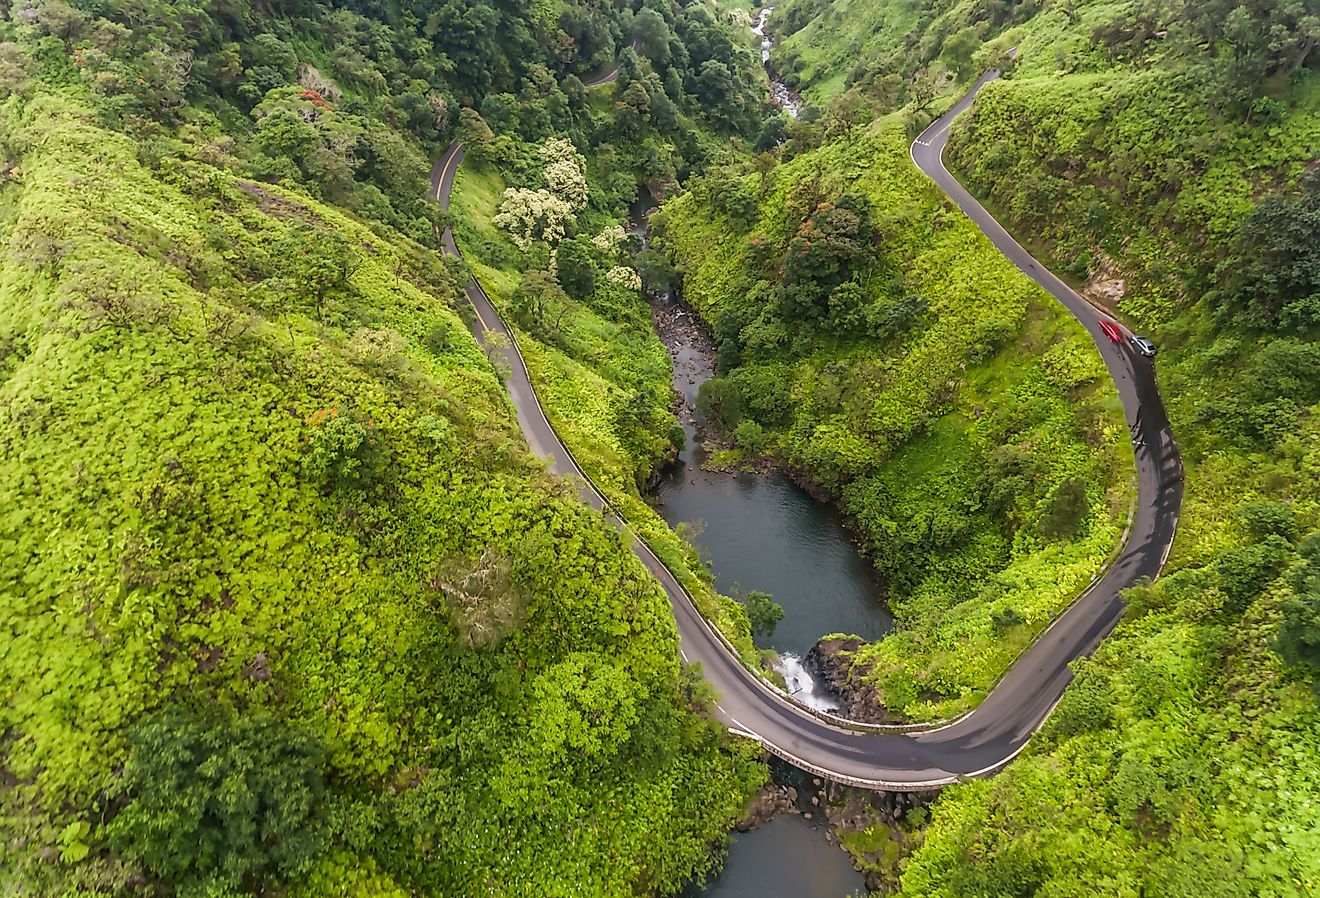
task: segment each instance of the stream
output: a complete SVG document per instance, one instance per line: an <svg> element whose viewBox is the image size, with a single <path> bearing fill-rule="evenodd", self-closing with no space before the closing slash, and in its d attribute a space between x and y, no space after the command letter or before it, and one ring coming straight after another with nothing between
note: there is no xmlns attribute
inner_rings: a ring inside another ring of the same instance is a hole
<svg viewBox="0 0 1320 898"><path fill-rule="evenodd" d="M817 687L800 660L823 634L845 631L874 640L892 627L874 571L860 555L836 509L815 499L780 470L750 473L704 470L708 452L701 442L695 399L701 384L714 375L715 346L695 314L671 295L653 300L653 321L672 358L677 411L687 437L685 448L665 472L655 491L656 508L671 526L684 525L687 537L711 563L718 588L727 595L755 589L767 592L784 608L784 617L770 637L757 637L757 644L780 653L779 669L791 694L806 705L826 710L838 707L835 699ZM865 892L864 882L844 850L826 839L826 826L795 815L781 816L752 832L733 835L721 872L704 885L689 885L681 898L841 898ZM643 221L644 206L634 209L634 221Z"/></svg>
<svg viewBox="0 0 1320 898"><path fill-rule="evenodd" d="M769 79L770 100L792 118L796 119L803 102L802 97L780 80L771 63L770 58L773 45L773 37L767 30L768 19L773 11L774 6L766 6L760 10L753 24L752 33L761 39L761 58Z"/></svg>
<svg viewBox="0 0 1320 898"><path fill-rule="evenodd" d="M783 815L751 833L733 835L723 868L703 886L693 886L682 892L682 898L810 898L842 898L866 892L863 879L852 867L848 855L837 846L825 841L825 827L796 815Z"/></svg>
<svg viewBox="0 0 1320 898"><path fill-rule="evenodd" d="M729 595L755 590L767 592L784 608L784 617L771 636L757 638L758 645L800 660L822 635L841 632L876 640L890 630L891 621L883 603L883 593L871 566L861 557L840 515L832 506L815 499L780 470L752 473L705 470L708 455L694 408L699 386L713 375L715 346L689 310L670 298L655 301L653 318L674 362L673 385L681 401L678 413L687 435L687 445L656 488L657 509L672 526L684 525L691 539L712 563L718 589Z"/></svg>
<svg viewBox="0 0 1320 898"><path fill-rule="evenodd" d="M822 710L838 707L832 696L820 692L800 661L821 636L841 631L874 641L893 627L873 568L862 558L837 509L812 497L781 470L730 472L706 470L709 454L695 406L699 386L715 374L716 346L693 312L671 295L652 301L654 326L671 353L677 413L687 435L686 447L657 484L653 501L670 526L681 526L712 566L718 589L728 595L755 590L769 593L785 612L771 637L757 637L757 645L780 653L779 669L795 699ZM704 885L690 885L682 898L841 898L866 892L864 882L844 850L826 839L826 828L819 822L787 814L752 832L733 836L722 871ZM755 18L752 30L760 39L773 102L795 119L802 99L778 79L768 61L773 42L766 25L774 7L765 7ZM643 198L630 211L635 233L646 241L646 216L655 205Z"/></svg>

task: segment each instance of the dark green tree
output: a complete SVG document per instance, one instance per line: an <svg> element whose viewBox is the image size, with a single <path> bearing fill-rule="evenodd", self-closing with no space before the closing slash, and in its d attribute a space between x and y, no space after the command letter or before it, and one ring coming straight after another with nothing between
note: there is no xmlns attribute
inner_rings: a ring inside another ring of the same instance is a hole
<svg viewBox="0 0 1320 898"><path fill-rule="evenodd" d="M751 623L751 629L754 636L768 637L772 635L777 626L784 616L784 610L769 594L757 591L749 591L742 599Z"/></svg>
<svg viewBox="0 0 1320 898"><path fill-rule="evenodd" d="M1291 555L1291 546L1279 536L1271 535L1261 542L1227 551L1221 554L1216 563L1220 589L1229 598L1228 609L1234 613L1241 613L1283 570Z"/></svg>
<svg viewBox="0 0 1320 898"><path fill-rule="evenodd" d="M641 389L626 395L615 406L613 417L613 427L621 445L639 465L644 466L669 450L672 445L670 432L664 412L664 402L650 389Z"/></svg>
<svg viewBox="0 0 1320 898"><path fill-rule="evenodd" d="M782 312L789 320L822 321L829 313L829 297L833 291L849 279L854 269L871 258L871 230L869 200L859 195L845 195L833 203L823 202L810 211L791 241L784 263L780 295Z"/></svg>
<svg viewBox="0 0 1320 898"><path fill-rule="evenodd" d="M350 277L361 262L359 254L347 237L335 230L300 223L291 229L275 245L274 252L281 265L281 282L288 297L293 300L292 308L314 314L319 318L324 318L330 302L348 290Z"/></svg>
<svg viewBox="0 0 1320 898"><path fill-rule="evenodd" d="M1080 477L1069 477L1058 484L1044 500L1037 527L1042 536L1051 539L1064 539L1077 536L1085 522L1089 509L1085 480Z"/></svg>
<svg viewBox="0 0 1320 898"><path fill-rule="evenodd" d="M787 141L788 137L787 129L788 119L782 112L776 112L766 118L754 144L754 150L759 153L774 150Z"/></svg>
<svg viewBox="0 0 1320 898"><path fill-rule="evenodd" d="M739 387L732 379L723 377L714 377L701 384L696 401L696 409L699 415L715 422L726 430L732 430L742 418L744 411L744 405Z"/></svg>
<svg viewBox="0 0 1320 898"><path fill-rule="evenodd" d="M637 253L633 260L633 265L641 277L645 289L652 294L661 295L668 293L677 283L678 272L665 254L655 250L648 249Z"/></svg>
<svg viewBox="0 0 1320 898"><path fill-rule="evenodd" d="M639 53L658 66L665 66L670 60L670 45L673 39L673 35L668 23L660 13L650 8L644 8L635 15L633 22L633 34Z"/></svg>
<svg viewBox="0 0 1320 898"><path fill-rule="evenodd" d="M1306 330L1320 325L1320 175L1311 175L1295 195L1272 196L1261 201L1242 225L1236 249L1219 268L1219 276L1225 286L1222 294L1230 310L1235 311L1251 326L1268 330Z"/></svg>
<svg viewBox="0 0 1320 898"><path fill-rule="evenodd" d="M266 715L242 717L212 708L203 712L173 708L139 722L130 732L132 750L120 785L129 802L109 826L111 847L138 862L184 896L203 895L220 887L260 892L301 871L324 848L325 836L317 819L323 790L324 747L308 732Z"/></svg>
<svg viewBox="0 0 1320 898"><path fill-rule="evenodd" d="M1260 542L1272 534L1293 542L1298 537L1298 524L1290 506L1276 500L1262 500L1241 506L1237 513L1252 540Z"/></svg>
<svg viewBox="0 0 1320 898"><path fill-rule="evenodd" d="M337 494L345 499L358 498L375 490L384 482L390 460L382 436L371 420L362 420L353 413L332 406L313 413L308 420L309 431L304 446L303 466L308 478L329 493Z"/></svg>
<svg viewBox="0 0 1320 898"><path fill-rule="evenodd" d="M594 293L596 285L596 274L594 258L594 248L588 239L580 237L563 240L556 249L557 278L560 284L568 295L579 300L585 300Z"/></svg>
<svg viewBox="0 0 1320 898"><path fill-rule="evenodd" d="M980 45L981 37L980 29L975 26L967 26L945 39L940 55L954 70L959 81L965 81L975 73L974 53Z"/></svg>
<svg viewBox="0 0 1320 898"><path fill-rule="evenodd" d="M1282 619L1277 644L1279 653L1287 663L1307 669L1314 675L1320 672L1320 531L1308 537L1299 548L1300 564L1289 573L1288 578L1293 594L1282 603ZM1313 684L1320 696L1320 677L1316 677Z"/></svg>
<svg viewBox="0 0 1320 898"><path fill-rule="evenodd" d="M524 274L519 285L512 298L512 313L517 324L532 333L543 338L549 337L557 329L558 321L566 306L568 298L555 276L546 271L530 271Z"/></svg>

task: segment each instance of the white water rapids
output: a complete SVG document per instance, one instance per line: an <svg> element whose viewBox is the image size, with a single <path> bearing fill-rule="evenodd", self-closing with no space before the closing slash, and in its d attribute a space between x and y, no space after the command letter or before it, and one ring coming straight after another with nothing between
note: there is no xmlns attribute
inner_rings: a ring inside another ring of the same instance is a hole
<svg viewBox="0 0 1320 898"><path fill-rule="evenodd" d="M761 46L762 50L762 60L764 64L769 62L772 41L765 33L764 29L769 16L773 10L773 6L767 6L760 11L751 30L756 35L762 38Z"/></svg>
<svg viewBox="0 0 1320 898"><path fill-rule="evenodd" d="M776 668L783 676L789 693L794 699L810 708L823 711L835 710L839 708L838 701L826 691L817 692L817 684L802 664L801 659L793 653L785 652L780 655Z"/></svg>
<svg viewBox="0 0 1320 898"><path fill-rule="evenodd" d="M770 61L771 50L774 40L765 32L766 24L774 8L771 4L761 9L750 30L761 39L761 50L762 60L770 79L770 92L772 101L792 118L797 119L801 100L799 96L774 76Z"/></svg>

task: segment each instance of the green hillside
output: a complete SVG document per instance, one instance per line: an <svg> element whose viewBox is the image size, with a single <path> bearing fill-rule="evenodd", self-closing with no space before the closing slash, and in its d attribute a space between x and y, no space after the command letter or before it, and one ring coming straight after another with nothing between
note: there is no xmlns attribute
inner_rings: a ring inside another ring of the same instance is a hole
<svg viewBox="0 0 1320 898"><path fill-rule="evenodd" d="M639 42L638 55L625 54L616 82L594 87L565 137L540 140L513 117L470 135L468 152L456 178L451 208L456 239L473 272L514 332L539 400L561 439L611 504L680 578L703 612L739 647L748 663L760 663L743 606L713 589L714 576L689 542L676 535L644 497L647 484L683 445L684 433L673 413L669 354L653 330L649 306L639 290L643 272L650 286L674 274L665 259L625 233L630 207L640 198L662 199L679 192L681 182L726 158L745 155L744 143L759 127L764 78L746 32L728 24L729 14L714 4L695 4L653 17L642 11L656 31ZM697 70L698 54L710 55L728 89L713 90L704 61L691 93L672 87L682 74L681 55L668 48L679 43L690 49L688 71ZM567 204L549 216L556 191ZM541 226L546 217L555 219L554 228ZM514 207L532 215L509 216Z"/></svg>
<svg viewBox="0 0 1320 898"><path fill-rule="evenodd" d="M908 104L909 137L929 119L923 106L940 88L952 95L1007 45L1020 53L954 130L949 163L1023 241L1159 342L1158 372L1187 469L1187 496L1170 567L1157 585L1133 591L1125 621L1079 674L1040 740L995 780L949 790L935 808L924 846L907 862L903 895L1308 895L1320 888L1314 821L1320 724L1312 688L1317 661L1314 623L1320 598L1315 586L1320 380L1316 303L1319 187L1309 173L1320 150L1316 41L1320 10L1310 3L1097 2L1015 5L1005 17L994 4L924 4L916 30L904 35L891 25L918 9L899 3L868 4L846 17L847 3L796 2L787 7L780 65L828 107L823 126ZM821 75L843 47L858 47L858 62L842 82ZM785 151L823 139L808 132L796 135Z"/></svg>
<svg viewBox="0 0 1320 898"><path fill-rule="evenodd" d="M996 49L1008 49L1017 25L1029 20L1046 5L1032 0L883 0L790 0L776 7L769 26L776 40L771 59L776 71L810 101L821 107L846 90L858 91L886 109L925 104L951 81L963 81L977 74Z"/></svg>
<svg viewBox="0 0 1320 898"><path fill-rule="evenodd" d="M1171 570L1156 586L1133 595L1126 622L1079 673L1040 746L996 782L951 793L904 882L906 895L993 894L1011 880L1041 889L1078 888L1088 894L1229 895L1309 895L1319 889L1320 845L1314 840L1320 720L1314 699L1317 523L1320 369L1316 308L1317 186L1303 178L1320 149L1319 79L1310 54L1318 11L1309 4L1079 4L1045 10L1026 27L1017 67L1003 83L992 85L954 136L951 157L967 180L1033 242L1161 342L1160 376L1187 468L1187 497Z"/></svg>
<svg viewBox="0 0 1320 898"><path fill-rule="evenodd" d="M754 749L709 720L709 691L680 659L667 599L613 528L526 452L496 364L474 338L461 284L474 273L513 327L548 415L590 474L752 661L748 618L694 551L644 503L647 482L678 446L665 357L637 287L677 284L713 330L720 364L699 405L731 439L725 463L767 454L838 501L888 587L898 630L851 656L876 702L897 719L931 720L975 706L1024 646L1083 588L1116 546L1132 497L1129 437L1100 359L1079 326L1005 260L909 162L908 141L987 66L1005 70L953 130L948 164L1039 257L1160 344L1156 368L1187 468L1187 494L1170 563L1158 582L1131 589L1123 623L1078 673L1043 732L996 778L948 787L931 808L849 835L884 858L884 881L905 896L1309 896L1320 892L1320 212L1320 8L1315 0L790 0L774 11L775 67L812 102L798 122L771 113L742 1L453 0L203 4L176 0L0 0L0 895L161 897L665 896L707 871L767 770ZM427 194L432 161L456 138L468 149L448 215ZM662 202L649 252L619 229L640 187ZM445 258L438 237L452 224L467 260ZM618 62L616 83L584 86Z"/></svg>
<svg viewBox="0 0 1320 898"><path fill-rule="evenodd" d="M684 273L684 295L711 324L720 346L721 376L703 388L724 425L735 434L754 426L772 452L830 492L860 529L865 550L887 582L898 631L854 656L889 711L915 719L937 719L974 706L1023 647L1082 589L1115 546L1129 510L1131 459L1121 412L1098 355L1078 324L1002 257L911 164L901 125L887 121L853 137L798 156L759 177L721 170L665 206L658 231Z"/></svg>
<svg viewBox="0 0 1320 898"><path fill-rule="evenodd" d="M705 694L680 663L667 600L615 531L526 453L496 372L467 330L460 269L435 252L438 212L423 199L431 151L455 132L459 98L510 87L543 60L528 27L508 28L479 64L493 85L467 84L440 46L418 46L412 13L306 8L297 19L259 11L152 7L150 28L126 5L86 10L57 1L0 11L0 587L5 652L0 653L0 893L48 895L633 895L671 891L703 868L765 768L699 714ZM606 39L622 26L608 13L572 7ZM431 15L507 16L492 6L441 4ZM588 53L591 27L570 44L588 65L615 52ZM526 109L555 108L557 88L521 101Z"/></svg>

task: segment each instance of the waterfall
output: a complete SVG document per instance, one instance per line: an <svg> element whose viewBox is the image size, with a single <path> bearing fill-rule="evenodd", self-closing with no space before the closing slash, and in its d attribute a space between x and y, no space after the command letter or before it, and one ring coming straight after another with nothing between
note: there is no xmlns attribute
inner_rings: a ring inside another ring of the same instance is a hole
<svg viewBox="0 0 1320 898"><path fill-rule="evenodd" d="M826 690L817 691L817 684L802 664L801 659L793 653L785 652L780 655L776 668L783 676L789 693L794 699L810 708L825 711L839 709L838 701Z"/></svg>

